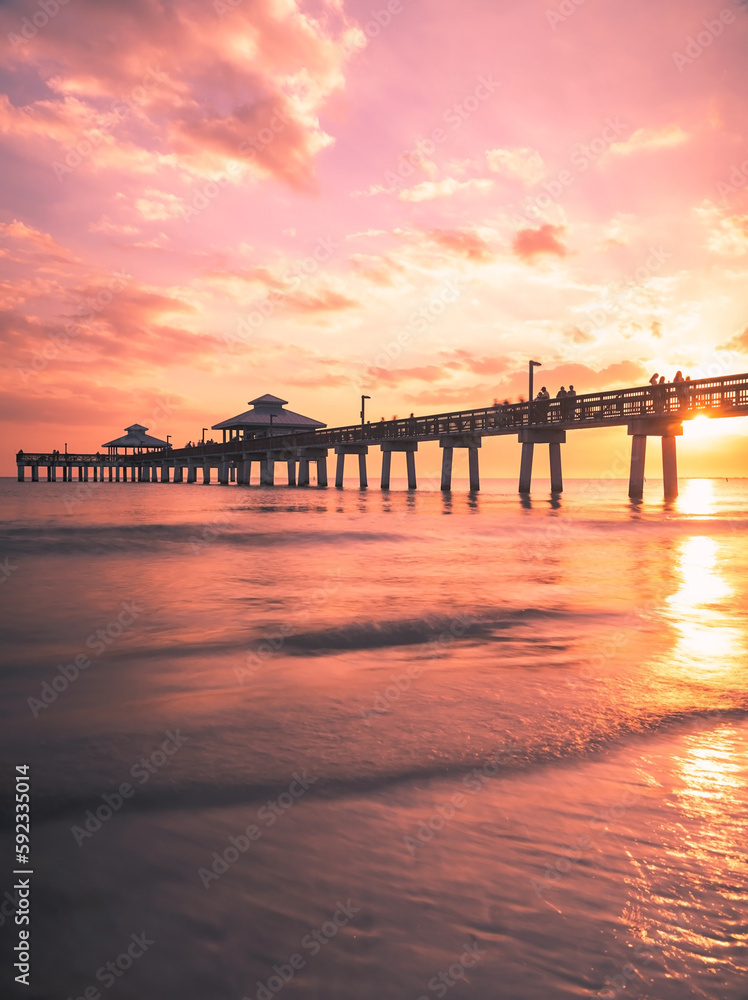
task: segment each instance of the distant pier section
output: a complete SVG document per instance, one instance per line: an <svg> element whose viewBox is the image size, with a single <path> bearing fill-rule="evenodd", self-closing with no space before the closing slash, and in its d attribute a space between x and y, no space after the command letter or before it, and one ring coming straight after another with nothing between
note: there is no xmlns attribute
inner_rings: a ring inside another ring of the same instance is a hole
<svg viewBox="0 0 748 1000"><path fill-rule="evenodd" d="M357 457L360 488L368 487L367 458L369 447L382 450L381 489L390 489L392 454L403 453L409 489L417 489L416 456L420 442L438 442L442 450L441 490L450 491L454 448L468 450L469 490L480 490L479 455L484 437L515 435L521 445L519 492L530 493L535 445L549 445L552 493L563 491L561 446L567 442L567 432L609 426L625 426L632 439L629 494L632 499L642 499L647 438L661 438L664 497L673 500L678 494L676 440L683 432L683 421L702 415L718 419L748 415L748 373L712 379L632 388L549 400L502 404L467 410L329 428L324 423L285 409L286 400L267 394L249 402L253 409L212 426L224 439L177 449L147 434L148 427L133 423L121 437L102 445L107 454L43 453L17 452L18 481L25 482L27 468L32 482L39 482L41 468L49 481L79 481L190 483L210 484L214 473L219 484L275 486L276 465L286 465L286 484L305 488L310 485L310 466L316 466L316 486L328 487L328 454L332 448L336 457L335 486L343 488L346 455Z"/></svg>

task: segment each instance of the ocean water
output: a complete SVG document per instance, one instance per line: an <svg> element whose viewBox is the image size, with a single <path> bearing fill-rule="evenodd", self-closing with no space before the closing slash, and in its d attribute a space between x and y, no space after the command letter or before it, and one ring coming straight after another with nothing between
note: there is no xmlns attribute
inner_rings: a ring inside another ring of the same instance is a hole
<svg viewBox="0 0 748 1000"><path fill-rule="evenodd" d="M513 481L488 481L481 493L391 490L207 487L170 484L23 484L0 480L0 606L3 618L2 723L2 975L12 988L13 854L10 809L15 765L29 764L31 792L31 985L7 994L35 998L138 998L142 1000L361 1000L610 998L744 1000L748 995L748 481L683 480L678 502L663 504L660 483L649 481L644 504L629 503L624 482L569 481L563 498L552 498L541 480L523 502Z"/></svg>

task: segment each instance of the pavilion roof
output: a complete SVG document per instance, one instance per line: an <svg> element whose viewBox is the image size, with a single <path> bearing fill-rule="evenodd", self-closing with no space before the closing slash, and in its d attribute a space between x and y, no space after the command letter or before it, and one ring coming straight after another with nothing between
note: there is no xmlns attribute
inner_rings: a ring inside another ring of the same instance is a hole
<svg viewBox="0 0 748 1000"><path fill-rule="evenodd" d="M272 427L291 429L304 428L309 429L327 427L325 423L284 408L287 401L271 394L265 394L249 402L254 405L252 409L213 425L211 429L250 428L269 428L272 420Z"/></svg>
<svg viewBox="0 0 748 1000"><path fill-rule="evenodd" d="M163 448L168 447L167 442L147 434L146 432L148 428L138 424L134 424L125 429L128 433L118 438L103 444L102 447L140 447Z"/></svg>

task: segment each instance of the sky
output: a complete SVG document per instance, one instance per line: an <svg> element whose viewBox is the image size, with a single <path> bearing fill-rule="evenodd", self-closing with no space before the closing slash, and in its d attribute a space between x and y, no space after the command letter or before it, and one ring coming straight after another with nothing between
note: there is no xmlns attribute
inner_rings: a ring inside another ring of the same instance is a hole
<svg viewBox="0 0 748 1000"><path fill-rule="evenodd" d="M707 377L748 371L748 116L748 2L739 0L631 0L5 0L0 0L0 135L3 184L0 214L0 308L3 474L13 474L15 450L94 450L135 421L179 446L268 391L289 401L289 408L334 425L357 422L363 392L371 419L482 406L527 393L527 359L542 361L535 378L552 392L573 382L578 393L644 384L653 372ZM678 441L682 475L748 475L748 418L712 422ZM610 466L611 448L628 449L625 428L569 436L564 455L566 475L598 475ZM505 440L482 449L483 474L515 476L519 447ZM425 463L438 466L438 447Z"/></svg>

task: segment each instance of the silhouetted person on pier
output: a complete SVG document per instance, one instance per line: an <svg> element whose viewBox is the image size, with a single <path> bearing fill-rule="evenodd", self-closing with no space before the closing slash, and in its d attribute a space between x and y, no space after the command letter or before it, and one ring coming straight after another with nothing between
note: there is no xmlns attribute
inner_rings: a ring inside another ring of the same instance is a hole
<svg viewBox="0 0 748 1000"><path fill-rule="evenodd" d="M655 372L651 378L649 380L649 384L653 386L657 385L659 380L659 373Z"/></svg>
<svg viewBox="0 0 748 1000"><path fill-rule="evenodd" d="M678 370L673 379L673 383L676 387L676 394L679 407L683 408L687 405L688 399L688 387L686 384L681 370Z"/></svg>
<svg viewBox="0 0 748 1000"><path fill-rule="evenodd" d="M539 421L545 422L547 420L548 410L550 403L550 395L546 387L542 386L536 397L536 401L537 405L536 410Z"/></svg>

